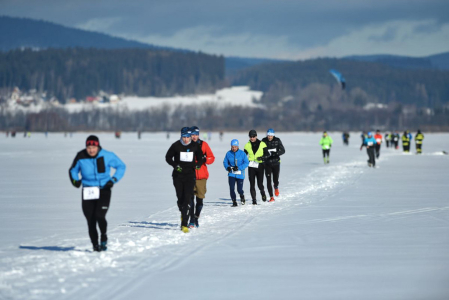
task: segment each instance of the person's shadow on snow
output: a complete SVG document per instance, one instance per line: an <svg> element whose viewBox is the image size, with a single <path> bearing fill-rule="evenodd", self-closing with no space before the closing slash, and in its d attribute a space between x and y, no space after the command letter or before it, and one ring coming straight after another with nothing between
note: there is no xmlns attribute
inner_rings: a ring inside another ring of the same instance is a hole
<svg viewBox="0 0 449 300"><path fill-rule="evenodd" d="M179 228L179 224L164 223L148 222L144 221L140 222L135 222L131 221L126 225L123 226L129 227L133 227L144 228L152 229L171 230L178 230Z"/></svg>
<svg viewBox="0 0 449 300"><path fill-rule="evenodd" d="M19 249L32 250L40 250L55 251L59 251L63 252L70 251L81 251L83 250L75 249L75 247L69 247L51 246L39 246L41 247L33 246L21 246L23 245L19 246Z"/></svg>

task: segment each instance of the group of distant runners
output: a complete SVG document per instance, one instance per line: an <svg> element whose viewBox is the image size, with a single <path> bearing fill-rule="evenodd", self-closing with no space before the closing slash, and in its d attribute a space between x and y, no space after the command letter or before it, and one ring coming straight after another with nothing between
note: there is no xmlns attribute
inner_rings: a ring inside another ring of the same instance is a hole
<svg viewBox="0 0 449 300"><path fill-rule="evenodd" d="M98 137L91 134L86 141L86 148L78 152L69 170L69 175L72 185L77 188L82 187L82 209L88 224L89 236L93 246L93 251L107 251L107 227L106 214L109 208L111 196L111 189L124 175L126 168L125 164L113 153L102 149ZM187 234L191 228L199 227L199 219L207 189L207 181L209 177L207 166L215 161L214 155L207 142L200 139L200 131L197 126L181 128L181 138L171 145L166 154L166 162L173 167L172 177L177 199L177 205L181 215L181 231ZM254 129L249 132L249 140L245 145L243 151L239 149L239 142L236 138L231 141L231 149L225 155L223 162L224 169L228 172L228 181L233 208L238 206L235 190L236 184L241 205L245 205L245 197L243 189L243 182L245 178L245 170L248 168L252 204L257 206L257 199L255 186L256 181L263 201L274 202L274 196L279 196L280 156L285 153L285 148L273 129L269 129L266 136L260 141L257 137L257 133ZM265 174L267 181L267 186L270 199L266 196L263 182ZM115 173L111 177L110 172L111 167L115 169ZM100 230L100 237L97 231L97 223Z"/></svg>

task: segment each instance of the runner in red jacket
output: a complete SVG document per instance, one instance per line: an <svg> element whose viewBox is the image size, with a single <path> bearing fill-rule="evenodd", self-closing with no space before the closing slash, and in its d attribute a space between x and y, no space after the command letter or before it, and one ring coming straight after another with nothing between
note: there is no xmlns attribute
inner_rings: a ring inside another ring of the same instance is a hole
<svg viewBox="0 0 449 300"><path fill-rule="evenodd" d="M207 142L199 139L199 128L196 126L191 127L191 132L192 142L197 143L200 145L203 155L203 161L200 169L196 171L196 182L194 190L194 194L191 199L190 206L190 219L189 228L199 227L198 221L203 205L203 200L207 191L206 186L207 179L209 178L209 174L207 166L213 163L215 159L214 155ZM196 194L196 206L194 199Z"/></svg>
<svg viewBox="0 0 449 300"><path fill-rule="evenodd" d="M376 158L378 159L380 155L380 151L382 140L383 142L383 137L379 130L377 130L375 136L374 134L374 139L375 139L377 144L376 144L375 148L376 152Z"/></svg>

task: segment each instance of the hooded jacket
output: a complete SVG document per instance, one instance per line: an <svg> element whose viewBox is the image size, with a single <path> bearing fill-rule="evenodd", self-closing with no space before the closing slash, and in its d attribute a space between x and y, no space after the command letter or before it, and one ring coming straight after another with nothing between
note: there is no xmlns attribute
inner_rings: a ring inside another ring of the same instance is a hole
<svg viewBox="0 0 449 300"><path fill-rule="evenodd" d="M107 151L99 147L99 153L94 157L92 157L88 154L86 149L82 150L78 152L69 170L69 176L71 181L75 180L79 181L79 173L81 173L81 179L83 186L91 187L92 186L104 187L106 183L114 177L117 183L124 175L127 166L112 152ZM110 167L117 169L112 177L110 175Z"/></svg>
<svg viewBox="0 0 449 300"><path fill-rule="evenodd" d="M229 172L228 175L230 177L234 177L240 179L244 179L245 177L245 170L248 166L249 165L249 161L247 156L244 151L243 151L239 149L235 152L234 153L231 149L227 152L223 161L223 165L226 170L228 167L232 167L237 166L238 168L241 172L241 174L234 174L233 172Z"/></svg>

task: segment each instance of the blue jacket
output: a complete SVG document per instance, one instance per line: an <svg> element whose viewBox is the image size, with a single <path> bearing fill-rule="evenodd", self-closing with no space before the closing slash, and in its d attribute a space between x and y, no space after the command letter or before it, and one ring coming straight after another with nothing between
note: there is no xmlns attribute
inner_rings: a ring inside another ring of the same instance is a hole
<svg viewBox="0 0 449 300"><path fill-rule="evenodd" d="M114 177L117 183L124 175L126 167L124 163L112 152L107 151L100 148L99 153L94 157L89 156L85 149L79 152L75 158L69 171L71 181L75 180L79 180L79 173L81 173L82 181L83 186L98 186L102 189L106 183ZM110 167L116 169L115 173L111 178L110 173Z"/></svg>
<svg viewBox="0 0 449 300"><path fill-rule="evenodd" d="M249 161L247 155L240 149L235 152L231 150L228 151L225 156L223 163L225 170L229 167L237 166L238 168L241 172L241 174L234 174L231 172L228 173L228 176L233 177L240 179L244 179L245 177L245 170L248 166L249 165Z"/></svg>
<svg viewBox="0 0 449 300"><path fill-rule="evenodd" d="M372 136L370 137L366 137L363 142L362 147L365 146L372 147L376 145L377 143L376 139Z"/></svg>

